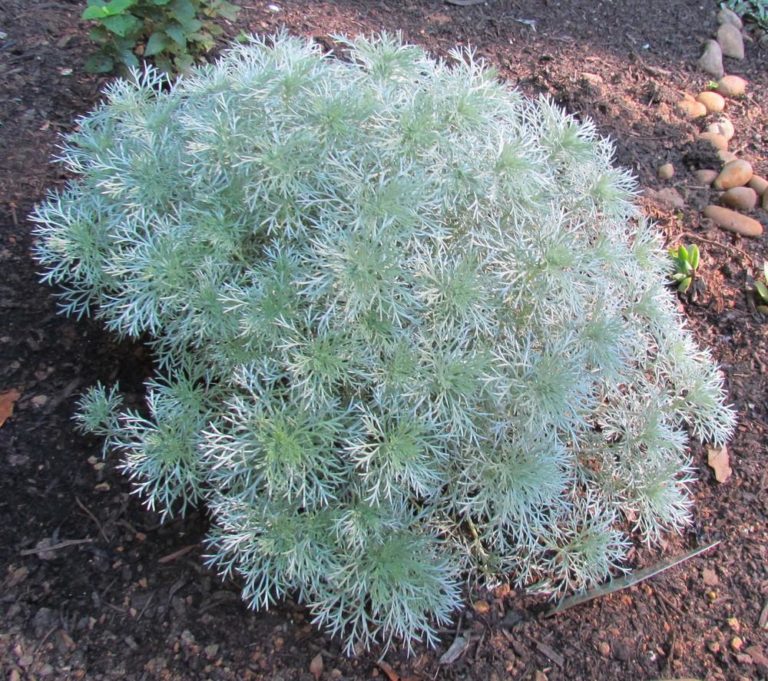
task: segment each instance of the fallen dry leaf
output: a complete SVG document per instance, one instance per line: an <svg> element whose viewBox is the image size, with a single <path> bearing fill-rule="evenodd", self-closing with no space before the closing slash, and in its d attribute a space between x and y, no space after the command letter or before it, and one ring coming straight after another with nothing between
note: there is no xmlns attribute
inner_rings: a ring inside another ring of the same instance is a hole
<svg viewBox="0 0 768 681"><path fill-rule="evenodd" d="M456 661L465 651L469 644L470 640L462 636L457 636L447 651L440 657L439 662L442 665L449 665Z"/></svg>
<svg viewBox="0 0 768 681"><path fill-rule="evenodd" d="M2 393L0 393L0 427L2 427L8 418L9 418L13 415L15 402L20 398L21 394L18 390L12 389Z"/></svg>
<svg viewBox="0 0 768 681"><path fill-rule="evenodd" d="M720 448L708 448L708 465L713 469L716 481L723 483L727 481L732 474L727 447L724 446Z"/></svg>
<svg viewBox="0 0 768 681"><path fill-rule="evenodd" d="M315 679L319 679L323 673L324 667L324 663L323 659L322 654L318 653L311 661L309 667L309 672L313 675Z"/></svg>

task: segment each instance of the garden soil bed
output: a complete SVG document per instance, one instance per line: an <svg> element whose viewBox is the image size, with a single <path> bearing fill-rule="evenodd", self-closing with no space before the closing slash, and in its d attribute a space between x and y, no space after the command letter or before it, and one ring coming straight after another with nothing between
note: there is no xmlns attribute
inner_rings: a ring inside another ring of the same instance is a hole
<svg viewBox="0 0 768 681"><path fill-rule="evenodd" d="M492 592L468 588L467 608L433 651L421 648L410 658L393 649L344 658L337 642L314 630L303 607L285 602L269 613L251 613L240 601L237 582L222 582L203 565L206 519L202 513L163 524L134 497L113 456L101 461L99 443L76 434L72 420L76 395L96 381L118 381L138 405L149 361L143 347L117 342L95 322L59 317L51 290L37 282L28 212L47 190L66 180L50 162L60 135L97 102L105 81L84 74L82 66L90 47L80 15L84 1L3 0L0 10L0 393L18 390L14 414L0 427L0 672L4 679L508 679L752 679L768 677L768 569L766 444L768 440L768 318L758 313L748 289L768 255L765 236L751 240L722 232L700 217L710 191L697 185L690 171L703 162L693 139L702 124L681 118L673 106L685 91L695 95L709 80L694 66L703 42L716 29L714 1L624 0L499 0L466 6L435 0L275 0L248 0L228 34L273 32L282 27L331 47L333 34L401 30L407 39L443 58L455 44L470 44L499 71L501 77L531 95L546 93L579 117L592 117L601 133L616 140L618 162L635 172L643 188L676 187L686 207L671 210L642 197L641 202L671 243L698 243L704 256L696 298L680 300L691 327L722 365L740 424L729 449L733 476L722 485L715 480L702 446L692 449L700 480L695 487L695 524L684 536L670 537L665 549L640 549L632 554L633 567L643 568L716 539L718 547L639 585L546 619L544 598L501 587ZM735 151L768 177L768 51L755 40L747 43L747 59L725 67L750 81L747 97L730 101L727 113L736 127ZM441 665L439 659L458 635L470 642L456 662ZM656 167L671 161L678 171L668 184L656 180ZM766 226L768 214L752 214Z"/></svg>

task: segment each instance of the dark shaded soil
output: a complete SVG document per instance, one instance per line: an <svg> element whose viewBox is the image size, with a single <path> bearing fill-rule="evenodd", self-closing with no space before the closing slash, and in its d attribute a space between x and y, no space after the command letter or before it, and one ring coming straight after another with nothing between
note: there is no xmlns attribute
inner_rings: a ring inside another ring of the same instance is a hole
<svg viewBox="0 0 768 681"><path fill-rule="evenodd" d="M541 616L543 600L506 589L468 594L469 606L437 651L422 650L411 659L391 650L379 664L376 650L353 661L340 656L339 645L310 627L305 610L289 602L269 614L248 612L240 601L237 584L222 583L201 565L206 518L196 515L164 526L133 497L113 458L101 462L98 443L78 436L71 421L76 395L97 380L117 380L139 403L147 359L141 347L118 343L94 323L58 317L51 291L37 283L27 214L47 189L64 180L50 161L59 135L96 102L103 82L83 74L82 65L90 47L78 15L84 2L5 0L0 7L0 261L0 392L20 390L15 414L0 428L0 514L0 671L6 679L312 679L309 662L320 653L324 663L323 679L646 679L661 678L754 679L768 676L765 618L768 614L768 471L764 461L768 430L768 320L757 312L748 289L768 255L765 236L750 241L721 232L699 217L710 190L697 186L690 171L705 162L692 144L700 124L681 119L673 107L684 91L695 95L709 80L694 67L702 43L715 29L716 2L653 0L501 0L465 7L434 0L319 0L249 1L230 32L273 32L282 26L330 45L331 34L399 30L440 57L457 44L471 44L499 70L501 76L530 95L546 93L577 115L590 117L616 141L618 161L636 172L643 187L660 188L654 169L671 160L678 170L671 183L686 200L686 209L674 212L643 198L644 206L673 243L699 243L705 256L697 298L681 302L700 342L710 347L726 373L731 398L739 413L739 428L730 448L734 476L721 486L714 479L701 446L692 451L700 470L695 525L686 536L670 538L666 554L642 548L633 559L640 568L717 538L723 541L716 549L644 583L548 619ZM737 132L732 149L768 176L768 52L755 41L747 44L747 60L725 65L751 82L748 96L728 104ZM460 660L441 667L437 661L459 633L471 641ZM766 213L752 214L767 226Z"/></svg>

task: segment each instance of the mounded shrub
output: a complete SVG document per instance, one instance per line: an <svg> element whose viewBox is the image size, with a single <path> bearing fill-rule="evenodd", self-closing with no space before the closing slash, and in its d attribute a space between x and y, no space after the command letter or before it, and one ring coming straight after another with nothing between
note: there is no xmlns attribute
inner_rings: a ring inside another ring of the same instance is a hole
<svg viewBox="0 0 768 681"><path fill-rule="evenodd" d="M591 586L621 567L632 534L651 542L688 522L693 468L687 453L688 433L722 444L734 425L717 370L686 330L664 283L671 266L655 232L633 204L635 183L627 172L613 167L611 143L545 100L529 101L502 84L468 52L456 53L450 67L391 37L351 40L347 60L324 56L311 44L282 35L232 48L222 59L169 86L153 71L108 86L106 101L67 138L61 160L76 179L36 210L39 261L46 281L61 288L64 311L78 316L93 313L121 336L145 339L156 352L157 376L147 383L146 412L123 410L117 388L96 387L82 399L80 424L123 455L123 468L149 506L167 516L204 503L212 512L209 563L242 581L245 601L265 608L288 593L299 594L319 625L344 637L348 651L376 640L431 641L459 603L463 578L537 583L556 593Z"/></svg>

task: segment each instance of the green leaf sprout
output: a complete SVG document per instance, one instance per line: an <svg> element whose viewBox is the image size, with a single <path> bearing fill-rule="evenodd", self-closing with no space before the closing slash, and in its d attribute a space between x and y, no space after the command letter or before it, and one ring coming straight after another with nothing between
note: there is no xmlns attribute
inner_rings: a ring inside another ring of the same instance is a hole
<svg viewBox="0 0 768 681"><path fill-rule="evenodd" d="M700 253L697 245L693 244L687 246L681 245L674 249L670 249L670 256L672 257L675 269L672 275L672 279L677 285L677 290L682 293L687 292L695 280L700 262Z"/></svg>

